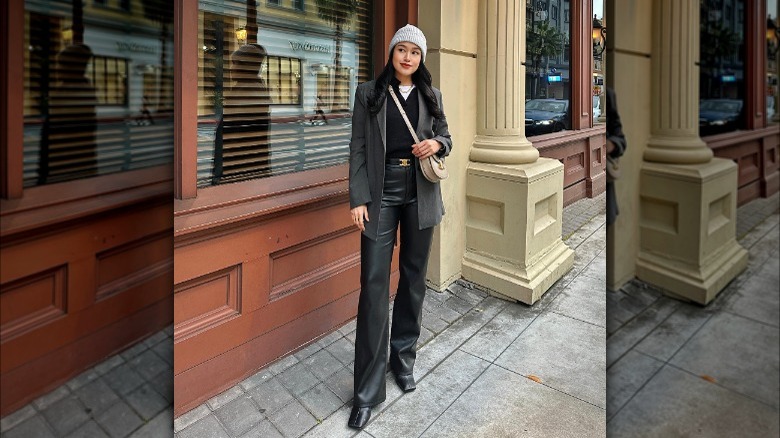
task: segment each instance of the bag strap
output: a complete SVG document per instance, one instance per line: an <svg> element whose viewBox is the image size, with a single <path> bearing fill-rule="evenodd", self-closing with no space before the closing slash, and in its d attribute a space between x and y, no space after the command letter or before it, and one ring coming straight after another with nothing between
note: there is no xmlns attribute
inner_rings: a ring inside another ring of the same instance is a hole
<svg viewBox="0 0 780 438"><path fill-rule="evenodd" d="M388 88L389 93L393 99L401 114L412 136L415 141L415 143L419 143L420 141L413 128L409 120L405 111L402 107L397 96L396 95L391 85L389 85Z"/></svg>

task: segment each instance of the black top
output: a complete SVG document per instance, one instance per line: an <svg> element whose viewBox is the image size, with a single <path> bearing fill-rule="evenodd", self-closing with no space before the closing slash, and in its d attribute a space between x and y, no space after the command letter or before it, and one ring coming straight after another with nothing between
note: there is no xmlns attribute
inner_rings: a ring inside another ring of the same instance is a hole
<svg viewBox="0 0 780 438"><path fill-rule="evenodd" d="M387 108L386 115L386 158L413 158L412 150L412 146L415 142L401 114L391 96L388 95L386 99ZM419 114L419 105L417 87L413 88L407 99L404 99L398 88L400 82L396 78L392 78L391 83L400 103L403 107L412 126L416 132Z"/></svg>

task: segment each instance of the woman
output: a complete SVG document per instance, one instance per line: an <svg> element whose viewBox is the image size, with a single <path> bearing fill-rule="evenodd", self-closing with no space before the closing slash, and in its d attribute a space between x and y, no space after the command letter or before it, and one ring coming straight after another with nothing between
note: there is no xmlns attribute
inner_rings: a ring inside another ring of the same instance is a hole
<svg viewBox="0 0 780 438"><path fill-rule="evenodd" d="M419 169L419 160L437 154L442 157L450 154L451 140L443 110L441 92L431 86L431 76L424 64L427 47L424 34L415 26L407 25L397 31L389 45L390 56L383 71L376 80L364 83L357 87L353 116L353 128L350 146L350 204L352 220L361 231L361 292L358 309L355 351L353 408L348 423L350 427L362 429L370 418L371 408L385 400L385 377L388 360L387 354L390 266L397 229L400 223L400 278L394 306L389 363L397 383L405 393L416 389L413 373L417 340L420 333L422 303L425 295L425 275L434 226L440 222L444 211L439 184L427 181ZM389 96L388 85L392 88L421 141L416 144L394 100Z"/></svg>

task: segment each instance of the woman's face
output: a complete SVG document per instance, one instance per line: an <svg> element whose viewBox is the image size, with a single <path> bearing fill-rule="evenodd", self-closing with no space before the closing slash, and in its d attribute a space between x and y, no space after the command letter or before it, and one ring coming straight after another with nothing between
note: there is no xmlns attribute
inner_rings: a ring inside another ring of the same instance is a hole
<svg viewBox="0 0 780 438"><path fill-rule="evenodd" d="M401 42L396 44L393 50L393 65L398 79L410 77L419 67L422 55L421 49L416 45L410 42Z"/></svg>

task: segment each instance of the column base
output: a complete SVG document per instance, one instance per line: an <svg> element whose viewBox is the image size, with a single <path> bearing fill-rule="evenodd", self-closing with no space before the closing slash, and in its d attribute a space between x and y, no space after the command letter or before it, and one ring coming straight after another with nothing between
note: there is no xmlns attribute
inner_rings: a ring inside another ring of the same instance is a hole
<svg viewBox="0 0 780 438"><path fill-rule="evenodd" d="M467 250L464 256L463 265L463 277L474 283L481 289L496 297L510 301L517 301L530 305L539 300L546 291L572 268L574 259L574 251L565 245L561 240L552 245L534 265L525 268L507 263L495 255L487 254L480 254Z"/></svg>
<svg viewBox="0 0 780 438"><path fill-rule="evenodd" d="M747 266L748 252L736 242L737 165L733 161L714 157L709 163L690 165L673 165L644 162L641 170L640 183L640 216L639 221L640 247L635 274L639 279L658 286L672 296L705 305L712 301L723 288Z"/></svg>
<svg viewBox="0 0 780 438"><path fill-rule="evenodd" d="M557 159L539 158L535 163L511 165L470 163L467 173L466 247L463 260L462 274L464 278L475 283L495 296L530 305L538 301L545 292L573 266L574 252L562 242L563 166Z"/></svg>
<svg viewBox="0 0 780 438"><path fill-rule="evenodd" d="M497 136L485 135L477 135L474 140L469 159L476 162L484 163L507 164L523 164L535 162L539 157L539 152L523 135L514 135L510 136L504 135Z"/></svg>

